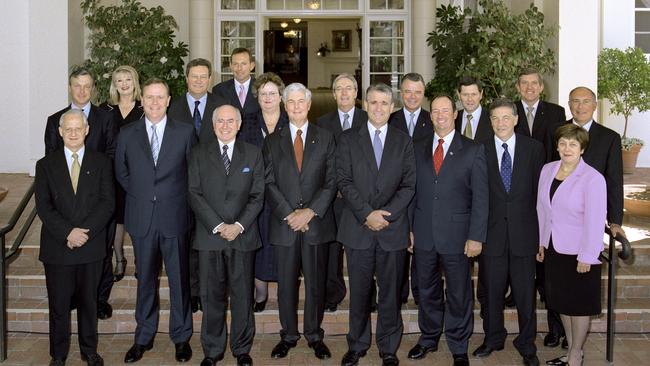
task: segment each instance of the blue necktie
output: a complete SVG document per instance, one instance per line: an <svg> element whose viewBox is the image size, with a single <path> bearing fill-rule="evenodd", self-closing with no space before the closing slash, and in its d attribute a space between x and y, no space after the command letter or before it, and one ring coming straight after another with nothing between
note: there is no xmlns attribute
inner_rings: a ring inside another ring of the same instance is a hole
<svg viewBox="0 0 650 366"><path fill-rule="evenodd" d="M502 146L505 149L502 155L500 173L501 177L505 190L509 193L511 187L512 165L512 160L510 155L508 151L508 147L507 143L503 143Z"/></svg>
<svg viewBox="0 0 650 366"><path fill-rule="evenodd" d="M159 157L160 145L159 138L158 138L156 126L152 124L152 131L151 144L152 156L154 164L155 165L157 165L158 155Z"/></svg>
<svg viewBox="0 0 650 366"><path fill-rule="evenodd" d="M196 102L195 100L195 107L193 113L193 120L197 135L199 134L201 126L201 115L199 110L199 106L200 102L198 99Z"/></svg>
<svg viewBox="0 0 650 366"><path fill-rule="evenodd" d="M381 140L379 136L381 132L378 128L375 132L375 133L372 145L373 145L373 149L376 161L377 167L379 169L381 162L383 148Z"/></svg>

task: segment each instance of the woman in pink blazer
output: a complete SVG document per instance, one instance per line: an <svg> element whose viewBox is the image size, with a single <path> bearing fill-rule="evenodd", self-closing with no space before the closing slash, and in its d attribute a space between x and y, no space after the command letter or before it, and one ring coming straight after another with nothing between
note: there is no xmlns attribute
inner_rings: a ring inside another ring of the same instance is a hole
<svg viewBox="0 0 650 366"><path fill-rule="evenodd" d="M601 265L598 259L603 247L603 239L606 216L606 185L604 177L597 171L582 160L581 156L588 144L589 137L587 131L580 127L572 124L565 124L556 131L556 140L561 160L549 163L544 166L540 175L537 204L540 238L540 246L537 260L545 263L545 283L547 307L558 312L561 316L569 345L568 354L546 362L552 365L581 365L584 356L582 348L587 336L591 316L601 314L600 289Z"/></svg>

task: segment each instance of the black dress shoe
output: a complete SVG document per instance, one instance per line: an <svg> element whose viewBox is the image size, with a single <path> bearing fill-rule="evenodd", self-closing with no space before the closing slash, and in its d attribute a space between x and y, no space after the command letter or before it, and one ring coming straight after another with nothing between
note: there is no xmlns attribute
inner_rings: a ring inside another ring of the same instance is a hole
<svg viewBox="0 0 650 366"><path fill-rule="evenodd" d="M354 366L358 365L359 359L365 356L366 352L365 351L361 352L357 352L349 350L344 354L344 355L341 362L341 366Z"/></svg>
<svg viewBox="0 0 650 366"><path fill-rule="evenodd" d="M336 312L337 310L338 305L336 304L326 304L325 307L325 312Z"/></svg>
<svg viewBox="0 0 650 366"><path fill-rule="evenodd" d="M96 353L94 354L87 355L83 353L81 353L81 359L86 362L88 366L104 366L104 361L102 357Z"/></svg>
<svg viewBox="0 0 650 366"><path fill-rule="evenodd" d="M469 366L469 360L467 354L457 354L453 355L454 364L452 365L457 366Z"/></svg>
<svg viewBox="0 0 650 366"><path fill-rule="evenodd" d="M271 355L272 358L282 358L286 357L290 349L296 346L295 342L294 344L290 343L283 340L281 340L273 349Z"/></svg>
<svg viewBox="0 0 650 366"><path fill-rule="evenodd" d="M98 301L97 306L97 318L103 320L111 318L112 314L112 307L108 302L104 301Z"/></svg>
<svg viewBox="0 0 650 366"><path fill-rule="evenodd" d="M240 366L252 366L253 364L252 358L251 358L249 354L241 354L236 357L237 359L237 365Z"/></svg>
<svg viewBox="0 0 650 366"><path fill-rule="evenodd" d="M113 280L114 282L118 282L122 280L125 274L125 272L127 264L127 259L125 258L120 261L117 261L115 267L113 274L114 278Z"/></svg>
<svg viewBox="0 0 650 366"><path fill-rule="evenodd" d="M561 347L564 349L568 349L568 341L565 335L564 337L562 337Z"/></svg>
<svg viewBox="0 0 650 366"><path fill-rule="evenodd" d="M314 352L315 356L319 359L327 359L331 358L331 353L329 349L322 340L308 344L310 345L308 346L314 350Z"/></svg>
<svg viewBox="0 0 650 366"><path fill-rule="evenodd" d="M64 366L65 364L66 359L64 358L52 358L49 364L49 366Z"/></svg>
<svg viewBox="0 0 650 366"><path fill-rule="evenodd" d="M262 312L265 310L265 306L267 302L268 298L261 302L258 302L256 301L253 306L253 311L256 313Z"/></svg>
<svg viewBox="0 0 650 366"><path fill-rule="evenodd" d="M201 301L199 296L191 296L191 309L192 313L195 313L202 309L202 306Z"/></svg>
<svg viewBox="0 0 650 366"><path fill-rule="evenodd" d="M568 365L568 361L566 356L562 356L551 360L546 361L546 365L552 365L561 366Z"/></svg>
<svg viewBox="0 0 650 366"><path fill-rule="evenodd" d="M543 341L544 346L549 347L557 347L560 343L560 338L561 338L559 334L551 332L549 332L544 338L544 343Z"/></svg>
<svg viewBox="0 0 650 366"><path fill-rule="evenodd" d="M220 355L214 358L210 357L205 357L202 361L200 365L201 366L212 366L216 365L217 362L222 360L224 356L222 355Z"/></svg>
<svg viewBox="0 0 650 366"><path fill-rule="evenodd" d="M382 366L398 366L399 364L399 360L395 354L384 354L382 358Z"/></svg>
<svg viewBox="0 0 650 366"><path fill-rule="evenodd" d="M499 351L504 349L504 345L493 348L485 344L481 344L472 354L473 356L481 358L488 357L491 353L495 351Z"/></svg>
<svg viewBox="0 0 650 366"><path fill-rule="evenodd" d="M538 357L534 354L530 354L532 355L524 355L523 357L523 361L525 366L539 366L540 363Z"/></svg>
<svg viewBox="0 0 650 366"><path fill-rule="evenodd" d="M419 344L416 344L408 353L408 358L413 360L417 360L421 359L425 357L427 353L437 351L438 347L436 346L426 347Z"/></svg>
<svg viewBox="0 0 650 366"><path fill-rule="evenodd" d="M189 342L182 342L175 344L175 358L177 362L186 362L190 360L192 356L192 350L190 345Z"/></svg>
<svg viewBox="0 0 650 366"><path fill-rule="evenodd" d="M124 363L132 363L140 360L143 356L145 352L153 348L153 342L145 345L135 344L128 350L125 356Z"/></svg>

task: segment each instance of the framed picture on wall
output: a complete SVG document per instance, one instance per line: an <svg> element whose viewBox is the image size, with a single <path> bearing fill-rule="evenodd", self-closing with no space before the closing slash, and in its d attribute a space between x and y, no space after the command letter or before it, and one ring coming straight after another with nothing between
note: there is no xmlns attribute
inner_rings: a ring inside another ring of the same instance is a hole
<svg viewBox="0 0 650 366"><path fill-rule="evenodd" d="M351 51L351 30L332 30L332 36L333 52L347 52Z"/></svg>

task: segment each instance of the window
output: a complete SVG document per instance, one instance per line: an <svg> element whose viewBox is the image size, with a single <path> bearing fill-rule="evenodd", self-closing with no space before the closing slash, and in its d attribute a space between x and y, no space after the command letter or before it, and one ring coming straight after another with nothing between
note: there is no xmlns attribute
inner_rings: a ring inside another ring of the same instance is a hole
<svg viewBox="0 0 650 366"><path fill-rule="evenodd" d="M369 0L369 8L373 10L389 10L404 9L404 5L405 1L403 0Z"/></svg>
<svg viewBox="0 0 650 366"><path fill-rule="evenodd" d="M641 48L645 54L650 54L650 0L635 0L635 46Z"/></svg>
<svg viewBox="0 0 650 366"><path fill-rule="evenodd" d="M359 9L359 0L266 0L267 4L266 5L268 10L303 10L308 11L331 10L355 10Z"/></svg>
<svg viewBox="0 0 650 366"><path fill-rule="evenodd" d="M221 81L230 80L233 76L230 67L230 55L235 48L242 47L248 48L255 57L255 36L256 32L255 21L247 21L225 20L220 22L220 53L220 61Z"/></svg>
<svg viewBox="0 0 650 366"><path fill-rule="evenodd" d="M370 80L370 84L382 82L390 86L397 91L400 80L404 73L405 56L404 58L405 48L404 21L398 20L388 20L386 21L369 21L369 49L370 67L369 72Z"/></svg>
<svg viewBox="0 0 650 366"><path fill-rule="evenodd" d="M221 10L254 10L255 6L256 0L221 0Z"/></svg>

